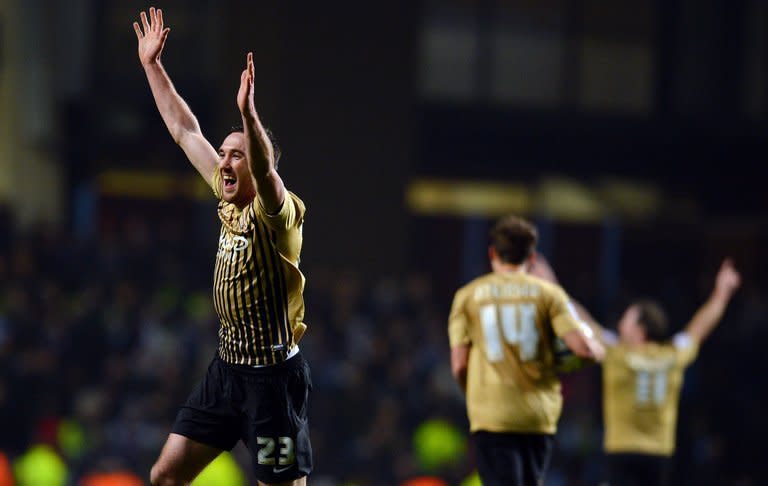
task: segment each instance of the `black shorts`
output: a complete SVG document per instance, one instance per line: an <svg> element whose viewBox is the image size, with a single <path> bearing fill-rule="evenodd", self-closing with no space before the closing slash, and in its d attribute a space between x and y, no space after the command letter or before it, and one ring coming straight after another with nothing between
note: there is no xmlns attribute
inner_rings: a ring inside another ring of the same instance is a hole
<svg viewBox="0 0 768 486"><path fill-rule="evenodd" d="M549 466L552 454L554 439L551 434L498 433L480 431L473 433L476 452L476 459L478 472L484 486L532 486L544 484L544 478Z"/></svg>
<svg viewBox="0 0 768 486"><path fill-rule="evenodd" d="M251 452L256 478L261 482L272 483L288 481L306 476L312 471L312 456L307 415L308 399L312 387L309 366L300 353L281 364L260 368L228 364L215 356L206 373L178 414L172 431L198 442L224 450L231 450L240 439Z"/></svg>
<svg viewBox="0 0 768 486"><path fill-rule="evenodd" d="M671 463L670 458L666 456L624 453L618 454L608 453L606 457L608 482L610 486L631 486L635 485L650 486L662 486L667 484Z"/></svg>

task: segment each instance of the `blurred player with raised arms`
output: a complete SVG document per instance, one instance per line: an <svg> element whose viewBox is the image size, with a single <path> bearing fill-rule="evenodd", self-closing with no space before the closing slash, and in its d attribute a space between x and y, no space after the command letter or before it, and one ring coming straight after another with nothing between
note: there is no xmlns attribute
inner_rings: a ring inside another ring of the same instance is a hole
<svg viewBox="0 0 768 486"><path fill-rule="evenodd" d="M683 372L695 359L700 345L709 335L720 321L733 294L740 285L740 276L730 260L726 259L722 264L716 277L714 290L681 332L668 339L666 316L661 307L653 301L639 300L628 306L618 324L618 334L600 327L584 308L577 304L581 317L590 323L606 346L606 355L602 364L604 429L604 448L607 456L609 485L614 486L667 484L671 458L675 450L675 437L679 397L683 382ZM545 260L540 258L532 272L552 282L557 282L554 272Z"/></svg>
<svg viewBox="0 0 768 486"><path fill-rule="evenodd" d="M178 414L172 431L151 473L152 485L187 485L218 455L242 440L251 452L258 484L302 485L312 469L312 455L308 432L307 405L311 382L308 365L299 352L297 344L305 329L303 296L304 278L298 268L305 208L301 200L286 189L276 170L278 155L254 108L254 68L252 54L248 54L236 99L244 128L232 130L217 150L205 139L196 118L176 90L159 60L170 29L164 26L162 11L149 8L149 15L141 11L141 24L133 23L138 41L138 53L158 109L171 135L219 199L218 212L222 224L214 271L214 305L220 321L218 350L205 375Z"/></svg>
<svg viewBox="0 0 768 486"><path fill-rule="evenodd" d="M458 290L453 301L448 327L453 375L466 394L467 410L475 446L478 471L484 486L542 485L549 465L557 423L562 407L560 381L556 373L554 346L558 337L578 356L589 359L600 359L604 351L587 325L581 322L562 288L526 273L536 258L537 231L529 222L514 216L508 216L498 221L491 233L489 255L492 272L477 278Z"/></svg>

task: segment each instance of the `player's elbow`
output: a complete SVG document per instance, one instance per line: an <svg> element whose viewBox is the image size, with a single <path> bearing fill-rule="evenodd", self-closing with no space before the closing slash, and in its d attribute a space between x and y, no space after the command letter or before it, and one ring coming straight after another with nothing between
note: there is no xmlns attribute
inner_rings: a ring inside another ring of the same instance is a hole
<svg viewBox="0 0 768 486"><path fill-rule="evenodd" d="M183 148L187 144L191 141L193 136L202 136L199 127L196 123L175 123L167 127L175 143Z"/></svg>
<svg viewBox="0 0 768 486"><path fill-rule="evenodd" d="M176 144L183 147L188 135L189 135L188 131L183 129L181 125L177 125L169 127L169 131L171 136Z"/></svg>

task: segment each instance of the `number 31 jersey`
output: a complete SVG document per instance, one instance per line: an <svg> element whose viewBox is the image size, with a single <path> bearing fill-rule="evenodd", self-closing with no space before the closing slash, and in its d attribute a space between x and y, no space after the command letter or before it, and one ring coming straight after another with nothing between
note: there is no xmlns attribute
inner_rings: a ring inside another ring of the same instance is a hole
<svg viewBox="0 0 768 486"><path fill-rule="evenodd" d="M492 273L479 277L460 289L455 295L449 320L449 338L451 346L470 345L467 378L467 410L471 431L534 433L554 434L562 407L562 398L559 379L555 372L554 339L578 328L579 322L566 294L560 287L524 273Z"/></svg>
<svg viewBox="0 0 768 486"><path fill-rule="evenodd" d="M603 395L605 435L604 448L608 453L631 453L669 456L673 454L675 446L675 435L679 396L683 381L684 370L696 357L699 345L686 333L677 334L671 343L647 343L639 347L631 348L619 343L613 333L605 332L602 339L606 344L606 354L603 364Z"/></svg>

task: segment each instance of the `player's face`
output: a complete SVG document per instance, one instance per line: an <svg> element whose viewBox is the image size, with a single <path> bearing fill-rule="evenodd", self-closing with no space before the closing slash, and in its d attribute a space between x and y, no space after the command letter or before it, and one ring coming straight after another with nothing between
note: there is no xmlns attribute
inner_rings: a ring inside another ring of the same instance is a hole
<svg viewBox="0 0 768 486"><path fill-rule="evenodd" d="M643 341L645 337L644 330L639 320L640 312L637 306L631 305L625 312L619 322L618 329L620 338L623 342L632 343L639 343Z"/></svg>
<svg viewBox="0 0 768 486"><path fill-rule="evenodd" d="M218 169L221 173L222 183L222 199L241 207L250 203L255 196L256 192L246 155L244 134L239 132L233 132L225 138L218 152L219 158Z"/></svg>

